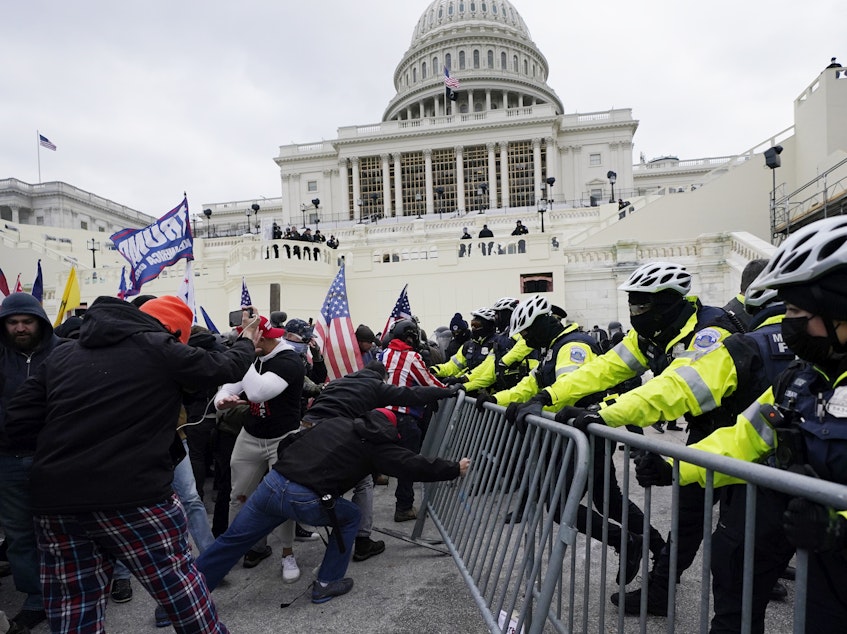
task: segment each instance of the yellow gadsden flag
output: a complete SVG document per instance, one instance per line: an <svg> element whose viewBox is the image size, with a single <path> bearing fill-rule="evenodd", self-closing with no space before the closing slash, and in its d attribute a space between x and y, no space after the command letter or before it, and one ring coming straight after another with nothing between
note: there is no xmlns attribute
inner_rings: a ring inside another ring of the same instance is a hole
<svg viewBox="0 0 847 634"><path fill-rule="evenodd" d="M64 291L56 319L53 325L56 327L60 325L64 319L66 312L75 309L81 305L80 289L75 267L72 267Z"/></svg>

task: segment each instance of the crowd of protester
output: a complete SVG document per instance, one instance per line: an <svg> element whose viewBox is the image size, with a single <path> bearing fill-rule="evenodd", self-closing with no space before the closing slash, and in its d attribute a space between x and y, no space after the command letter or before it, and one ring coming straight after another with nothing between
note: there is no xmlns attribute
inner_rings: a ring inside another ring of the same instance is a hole
<svg viewBox="0 0 847 634"><path fill-rule="evenodd" d="M106 600L130 601L133 576L156 600L155 624L182 632L225 632L210 593L240 559L244 567L258 566L273 554L266 535L277 529L282 547L278 562L283 583L300 579L295 542L318 539L313 527L329 527L332 533L311 589L311 601L322 604L353 589L348 564L380 555L387 545L371 538L374 484L396 477L394 522L417 519L414 482L456 479L471 469L470 460L425 459L418 454L436 402L464 391L482 412L493 403L504 407L506 421L525 434L529 416L549 411L557 421L590 434L593 425L624 426L636 433L685 420L688 445L847 484L847 411L843 385L847 375L847 221L843 216L811 223L784 241L770 261L752 261L742 274L740 294L723 307L704 305L692 292L692 275L674 262L649 262L637 268L619 288L627 297L631 330L615 320L585 330L546 296L506 297L454 317L428 337L415 318L396 320L385 334L360 324L354 334L363 363L360 370L331 382L309 318L265 317L244 306L241 325L223 337L192 324L192 312L176 297L97 298L83 316L54 330L39 302L25 293L10 294L0 304L2 395L0 447L0 514L11 574L25 600L7 631L25 632L46 619L53 632L99 631ZM811 550L806 631L835 632L847 613L847 511L760 489L757 502L757 547L753 557L753 631L762 632L767 601L786 597L779 577L790 578L795 547ZM642 509L622 495L612 463L608 499L598 490L578 509L576 529L607 541L619 556L619 582L629 584L638 572L645 540L653 559L647 583L647 613L665 617L670 586L691 566L702 542L705 476L695 465L680 464L676 579L671 579L671 541L651 525L645 534ZM740 554L743 550L746 486L717 476L721 518L712 543L713 632L739 632L742 615ZM793 430L803 464L782 464L775 449L779 436L759 412L774 403ZM671 484L673 462L643 451L636 457L636 474L643 487ZM641 588L626 593L621 608L627 615L641 612ZM202 499L210 473L217 493L211 524ZM594 443L595 480L603 478L603 443ZM274 238L315 241L292 230L274 226ZM504 517L507 523L522 522L526 497Z"/></svg>

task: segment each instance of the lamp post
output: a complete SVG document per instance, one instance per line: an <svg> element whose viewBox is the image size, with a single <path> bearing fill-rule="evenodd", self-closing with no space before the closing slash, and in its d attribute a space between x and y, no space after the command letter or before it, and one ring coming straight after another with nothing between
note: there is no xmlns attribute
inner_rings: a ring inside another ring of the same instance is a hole
<svg viewBox="0 0 847 634"><path fill-rule="evenodd" d="M315 198L311 200L311 201L315 208L315 217L316 233L319 229L319 220L318 211L320 203L320 202L319 198Z"/></svg>
<svg viewBox="0 0 847 634"><path fill-rule="evenodd" d="M207 219L207 239L210 237L211 223L212 210L209 208L203 210L203 213Z"/></svg>
<svg viewBox="0 0 847 634"><path fill-rule="evenodd" d="M483 213L486 207L485 202L486 202L485 198L487 194L488 190L488 182L483 182L479 183L477 192L481 199L479 203L479 209L478 213L481 214Z"/></svg>
<svg viewBox="0 0 847 634"><path fill-rule="evenodd" d="M305 213L307 206L305 203L301 203L300 208L301 206L302 222L302 228L304 229L306 228Z"/></svg>
<svg viewBox="0 0 847 634"><path fill-rule="evenodd" d="M607 177L609 181L611 186L611 190L610 203L614 203L615 201L614 191L614 187L616 180L616 172L610 170L607 173Z"/></svg>
<svg viewBox="0 0 847 634"><path fill-rule="evenodd" d="M545 182L548 186L548 195L547 199L549 207L552 211L553 198L552 191L554 185L556 181L555 177L548 177Z"/></svg>
<svg viewBox="0 0 847 634"><path fill-rule="evenodd" d="M96 252L100 247L100 243L94 240L96 239L92 238L87 241L87 249L92 252L92 268L96 270Z"/></svg>
<svg viewBox="0 0 847 634"><path fill-rule="evenodd" d="M776 185L776 168L781 166L780 154L784 150L780 144L766 150L764 154L766 166L771 169L772 175L771 213L771 220L772 228L775 229L776 225L776 201L775 197ZM788 235L790 229L786 220L786 235Z"/></svg>
<svg viewBox="0 0 847 634"><path fill-rule="evenodd" d="M251 208L255 217L255 221L256 233L258 234L259 232L259 228L258 213L260 209L260 206L256 203L251 204Z"/></svg>
<svg viewBox="0 0 847 634"><path fill-rule="evenodd" d="M421 219L421 211L420 211L422 199L422 195L419 191L415 195L417 218L417 219Z"/></svg>
<svg viewBox="0 0 847 634"><path fill-rule="evenodd" d="M545 232L544 221L544 215L547 210L547 199L542 197L538 201L537 210L540 215L541 219L541 232L543 233Z"/></svg>
<svg viewBox="0 0 847 634"><path fill-rule="evenodd" d="M371 211L371 218L375 224L378 222L378 218L375 212L377 201L379 197L379 193L374 192L370 194L370 198L372 202Z"/></svg>
<svg viewBox="0 0 847 634"><path fill-rule="evenodd" d="M364 202L362 198L360 198L356 201L359 208L359 217L358 224L362 224L363 220L362 219L362 213Z"/></svg>
<svg viewBox="0 0 847 634"><path fill-rule="evenodd" d="M438 186L434 190L437 195L439 199L439 207L438 211L440 220L444 217L442 216L443 212L443 205L444 191L444 187Z"/></svg>

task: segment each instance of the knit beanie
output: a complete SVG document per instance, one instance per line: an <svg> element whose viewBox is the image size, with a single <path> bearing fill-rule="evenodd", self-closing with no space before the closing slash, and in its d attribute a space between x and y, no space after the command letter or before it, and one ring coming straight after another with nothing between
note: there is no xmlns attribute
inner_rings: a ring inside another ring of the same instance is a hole
<svg viewBox="0 0 847 634"><path fill-rule="evenodd" d="M377 408L372 411L378 412L384 416L393 426L397 427L397 420L395 412L389 409L385 408Z"/></svg>
<svg viewBox="0 0 847 634"><path fill-rule="evenodd" d="M462 317L461 313L456 312L454 315L450 323L451 332L456 333L460 331L468 330L468 324Z"/></svg>
<svg viewBox="0 0 847 634"><path fill-rule="evenodd" d="M157 319L168 331L177 336L183 344L187 344L190 334L193 317L192 311L182 300L175 296L164 296L145 302L139 309Z"/></svg>

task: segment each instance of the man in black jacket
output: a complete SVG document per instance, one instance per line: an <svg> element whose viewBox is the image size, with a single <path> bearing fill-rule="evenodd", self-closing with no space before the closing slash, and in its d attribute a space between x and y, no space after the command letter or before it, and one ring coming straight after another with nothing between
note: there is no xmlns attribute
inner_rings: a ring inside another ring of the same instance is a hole
<svg viewBox="0 0 847 634"><path fill-rule="evenodd" d="M181 445L174 431L182 400L181 386L208 386L240 378L251 364L258 327L244 313L242 337L227 351L218 353L187 346L192 317L190 309L176 297L162 297L149 301L161 303L158 319L119 299L100 296L86 312L79 339L57 347L19 391L7 410L6 433L15 452L34 452L31 475L31 498L40 550L44 605L52 632L102 631L107 591L115 560L120 559L167 612L177 632L225 632L205 584L191 558L183 509L172 490L173 460L169 448Z"/></svg>
<svg viewBox="0 0 847 634"><path fill-rule="evenodd" d="M355 536L359 525L360 513L355 505L341 496L364 477L374 471L418 481L452 480L467 472L471 461L467 457L458 462L437 459L427 459L397 444L396 417L390 409L376 409L352 420L346 417L330 418L290 436L280 444L278 460L225 533L198 558L197 565L205 576L208 586L214 589L237 561L257 541L289 518L312 526L333 526L333 532L312 590L312 603L322 603L350 591L354 580L345 577Z"/></svg>
<svg viewBox="0 0 847 634"><path fill-rule="evenodd" d="M14 450L0 439L0 516L8 548L8 557L17 590L26 595L23 607L11 620L29 629L45 619L39 574L37 548L30 501L29 478L32 462L32 453ZM60 341L38 300L30 294L19 292L7 296L0 307L0 383L3 387L0 402L0 432L5 424L6 408L25 380L32 375Z"/></svg>
<svg viewBox="0 0 847 634"><path fill-rule="evenodd" d="M354 419L375 408L391 405L420 407L454 395L461 389L458 385L452 388L444 388L424 386L402 387L386 383L387 371L381 361L372 361L362 370L347 375L329 383L302 418L304 426L311 426L325 419L340 416ZM363 561L384 551L385 543L381 540L377 541L371 540L373 507L373 476L369 474L355 485L352 500L361 511L361 520L355 542L354 561Z"/></svg>

